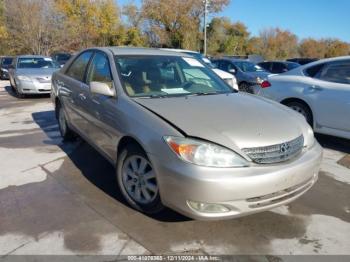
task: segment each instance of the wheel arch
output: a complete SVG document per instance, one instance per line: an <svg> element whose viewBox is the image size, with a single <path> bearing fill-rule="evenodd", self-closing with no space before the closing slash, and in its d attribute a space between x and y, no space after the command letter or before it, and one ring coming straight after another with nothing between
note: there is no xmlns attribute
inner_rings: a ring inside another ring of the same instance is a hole
<svg viewBox="0 0 350 262"><path fill-rule="evenodd" d="M55 112L55 116L57 120L58 118L58 106L62 105L61 104L61 103L60 99L56 96L54 102Z"/></svg>
<svg viewBox="0 0 350 262"><path fill-rule="evenodd" d="M147 151L145 150L143 145L138 140L133 137L129 135L125 135L127 136L123 136L119 141L117 146L117 150L116 152L117 158L124 148L129 145L133 145L139 147L147 156Z"/></svg>
<svg viewBox="0 0 350 262"><path fill-rule="evenodd" d="M314 128L315 124L315 120L314 113L311 107L305 100L299 98L293 97L289 97L291 98L286 98L281 101L280 103L284 105L288 105L286 104L293 102L298 102L302 104L307 107L310 111L311 113L311 117L313 125Z"/></svg>

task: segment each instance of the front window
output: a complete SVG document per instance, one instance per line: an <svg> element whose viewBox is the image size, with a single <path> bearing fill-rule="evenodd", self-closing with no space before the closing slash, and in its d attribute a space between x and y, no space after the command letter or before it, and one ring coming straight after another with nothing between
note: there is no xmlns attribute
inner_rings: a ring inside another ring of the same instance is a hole
<svg viewBox="0 0 350 262"><path fill-rule="evenodd" d="M58 66L49 58L19 58L17 68L31 68L35 69L46 68L55 68Z"/></svg>
<svg viewBox="0 0 350 262"><path fill-rule="evenodd" d="M205 66L198 60L194 58L175 56L116 56L116 61L121 81L128 95L132 97L154 97L175 96L198 95L204 95L224 93L230 93L235 92L211 70Z"/></svg>
<svg viewBox="0 0 350 262"><path fill-rule="evenodd" d="M250 62L242 61L244 62L235 62L235 65L240 68L241 71L246 72L264 72L265 70L261 67Z"/></svg>
<svg viewBox="0 0 350 262"><path fill-rule="evenodd" d="M319 79L330 82L338 83L343 84L350 84L350 60L346 60L348 61L340 61L331 63L325 67L319 77Z"/></svg>
<svg viewBox="0 0 350 262"><path fill-rule="evenodd" d="M4 58L2 62L2 65L7 66L11 64L12 64L13 58Z"/></svg>

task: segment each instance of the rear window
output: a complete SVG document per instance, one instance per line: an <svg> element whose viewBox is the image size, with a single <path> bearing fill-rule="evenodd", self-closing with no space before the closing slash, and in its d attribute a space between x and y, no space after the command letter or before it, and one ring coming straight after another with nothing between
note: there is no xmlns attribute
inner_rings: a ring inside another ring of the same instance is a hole
<svg viewBox="0 0 350 262"><path fill-rule="evenodd" d="M350 84L350 61L345 61L341 62L337 62L327 65L322 71L319 78L322 80L337 83L346 84Z"/></svg>
<svg viewBox="0 0 350 262"><path fill-rule="evenodd" d="M307 76L312 77L316 77L317 74L321 71L325 64L319 64L308 68L304 70L304 74Z"/></svg>

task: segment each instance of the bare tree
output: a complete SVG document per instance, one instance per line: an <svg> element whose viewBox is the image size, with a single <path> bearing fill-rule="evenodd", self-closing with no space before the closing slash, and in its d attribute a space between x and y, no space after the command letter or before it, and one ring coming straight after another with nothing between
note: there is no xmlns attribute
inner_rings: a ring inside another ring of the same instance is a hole
<svg viewBox="0 0 350 262"><path fill-rule="evenodd" d="M11 41L11 47L16 50L23 53L42 54L47 55L61 44L58 39L61 39L59 25L55 11L53 7L53 0L4 0L4 11L5 21L9 38Z"/></svg>

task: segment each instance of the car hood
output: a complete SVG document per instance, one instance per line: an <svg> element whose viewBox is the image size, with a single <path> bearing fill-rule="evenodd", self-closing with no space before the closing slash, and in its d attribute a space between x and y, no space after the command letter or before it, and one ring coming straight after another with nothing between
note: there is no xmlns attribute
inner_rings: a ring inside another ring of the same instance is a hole
<svg viewBox="0 0 350 262"><path fill-rule="evenodd" d="M188 136L199 138L223 145L234 150L238 150L245 148L265 146L278 144L292 140L303 134L307 137L307 125L305 121L294 112L287 108L279 104L244 93L232 93L232 94L162 98L137 98L135 101L168 121L175 126L180 129Z"/></svg>
<svg viewBox="0 0 350 262"><path fill-rule="evenodd" d="M19 75L25 75L30 77L43 76L50 76L56 71L60 69L58 68L40 68L38 69L16 69L16 74Z"/></svg>

